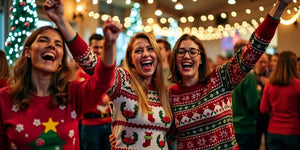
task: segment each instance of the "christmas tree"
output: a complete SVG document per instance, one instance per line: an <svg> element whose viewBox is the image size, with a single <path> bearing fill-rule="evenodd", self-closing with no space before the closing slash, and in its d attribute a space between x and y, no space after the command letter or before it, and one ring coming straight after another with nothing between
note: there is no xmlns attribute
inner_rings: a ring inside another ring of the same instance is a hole
<svg viewBox="0 0 300 150"><path fill-rule="evenodd" d="M62 146L60 146L66 143L60 138L56 132L57 132L56 127L59 123L60 122L54 122L53 123L52 118L49 118L48 122L44 122L43 124L45 127L44 133L43 131L42 134L32 142L28 145L32 146L32 150L44 149L45 150L51 149L54 150L63 150Z"/></svg>
<svg viewBox="0 0 300 150"><path fill-rule="evenodd" d="M132 37L135 33L143 31L142 30L141 26L142 24L142 19L140 15L140 4L138 3L134 3L134 7L131 10L130 17L129 15L130 21L130 26L127 30L126 34L128 35L126 36Z"/></svg>
<svg viewBox="0 0 300 150"><path fill-rule="evenodd" d="M5 50L9 64L12 65L15 60L19 58L23 49L22 43L24 42L26 38L30 35L32 30L35 28L35 24L38 20L37 16L35 0L13 0L12 5L10 8L11 13L10 16L10 25L11 29L8 35L8 37L5 44Z"/></svg>

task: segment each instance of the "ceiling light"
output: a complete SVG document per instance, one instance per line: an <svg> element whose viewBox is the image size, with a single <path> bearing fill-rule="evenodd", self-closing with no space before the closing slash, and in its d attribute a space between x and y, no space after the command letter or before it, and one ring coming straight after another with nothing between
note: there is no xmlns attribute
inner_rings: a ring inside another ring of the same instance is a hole
<svg viewBox="0 0 300 150"><path fill-rule="evenodd" d="M177 0L172 0L172 2L177 2Z"/></svg>
<svg viewBox="0 0 300 150"><path fill-rule="evenodd" d="M177 2L175 6L175 9L178 10L182 10L183 9L183 5L179 2Z"/></svg>
<svg viewBox="0 0 300 150"><path fill-rule="evenodd" d="M157 16L161 16L162 15L162 11L159 9L158 8L155 12L156 17Z"/></svg>
<svg viewBox="0 0 300 150"><path fill-rule="evenodd" d="M228 0L227 3L231 5L233 5L237 2L234 0Z"/></svg>

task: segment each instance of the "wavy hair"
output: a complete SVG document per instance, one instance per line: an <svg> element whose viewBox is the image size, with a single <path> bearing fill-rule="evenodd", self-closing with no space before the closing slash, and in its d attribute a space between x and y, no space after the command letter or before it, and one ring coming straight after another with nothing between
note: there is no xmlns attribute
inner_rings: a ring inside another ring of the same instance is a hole
<svg viewBox="0 0 300 150"><path fill-rule="evenodd" d="M31 95L32 92L36 92L36 87L32 84L31 73L32 66L30 58L26 58L23 49L23 53L19 59L18 59L13 67L13 75L8 81L9 87L9 92L12 97L12 102L17 105L20 109L24 110L28 108L32 100ZM64 42L63 47L64 56L63 54L62 64L55 73L54 72L51 78L50 85L48 89L52 97L52 102L53 106L58 105L65 104L69 102L68 95L68 87L71 80L72 74L71 68L69 66L67 59L67 52L65 43ZM24 47L31 47L31 46L39 35L46 30L53 30L57 32L63 40L63 37L59 31L59 30L50 26L44 26L36 30L27 38L25 42Z"/></svg>
<svg viewBox="0 0 300 150"><path fill-rule="evenodd" d="M161 104L168 117L169 115L171 119L172 117L172 113L170 104L169 99L169 93L167 87L164 82L164 81L161 56L160 57L159 47L154 37L147 33L142 32L134 35L130 40L127 49L124 61L125 63L125 69L129 72L131 81L132 81L132 87L135 92L138 99L138 104L140 109L141 107L143 114L147 111L151 110L148 104L148 85L144 82L144 78L138 73L135 67L132 63L132 59L131 56L133 49L133 45L136 40L142 38L148 40L154 50L154 53L157 55L158 61L155 72L154 71L153 78L154 82L157 89ZM145 84L140 84L143 83Z"/></svg>
<svg viewBox="0 0 300 150"><path fill-rule="evenodd" d="M299 78L299 76L297 72L297 57L295 53L291 51L284 51L279 54L278 61L274 70L271 74L269 78L270 83L274 85L282 86L291 84L292 80L292 79Z"/></svg>
<svg viewBox="0 0 300 150"><path fill-rule="evenodd" d="M11 73L10 72L10 68L8 62L6 58L6 55L4 51L0 50L0 65L1 63L0 68L0 79L7 79L9 78Z"/></svg>
<svg viewBox="0 0 300 150"><path fill-rule="evenodd" d="M201 52L200 54L202 63L200 65L198 69L199 79L198 81L203 82L207 82L210 74L210 70L208 64L206 52L204 47L201 41L196 36L187 34L183 34L177 41L172 51L171 56L170 63L170 67L171 77L167 80L169 80L174 83L178 83L182 82L182 77L180 73L176 64L176 51L179 47L182 41L187 40L191 40L196 44L197 44Z"/></svg>

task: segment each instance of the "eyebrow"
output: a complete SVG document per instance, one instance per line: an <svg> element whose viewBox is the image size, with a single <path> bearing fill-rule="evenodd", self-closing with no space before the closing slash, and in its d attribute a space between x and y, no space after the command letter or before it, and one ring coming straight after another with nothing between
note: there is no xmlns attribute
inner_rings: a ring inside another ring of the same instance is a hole
<svg viewBox="0 0 300 150"><path fill-rule="evenodd" d="M39 36L38 39L44 38L48 40L49 40L49 37L45 36ZM58 42L59 43L63 43L63 41L61 40L55 40L56 44Z"/></svg>

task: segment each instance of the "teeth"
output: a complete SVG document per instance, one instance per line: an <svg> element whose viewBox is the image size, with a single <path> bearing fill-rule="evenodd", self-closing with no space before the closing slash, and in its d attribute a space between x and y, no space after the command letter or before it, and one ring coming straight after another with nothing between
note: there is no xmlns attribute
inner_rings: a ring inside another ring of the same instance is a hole
<svg viewBox="0 0 300 150"><path fill-rule="evenodd" d="M53 53L47 52L45 53L44 54L43 52L42 57L46 56L50 56L54 58L55 58L55 55Z"/></svg>
<svg viewBox="0 0 300 150"><path fill-rule="evenodd" d="M187 63L182 63L182 65L191 65L193 64L189 63L185 62Z"/></svg>
<svg viewBox="0 0 300 150"><path fill-rule="evenodd" d="M148 64L153 62L151 61L146 61L142 62L142 64Z"/></svg>

